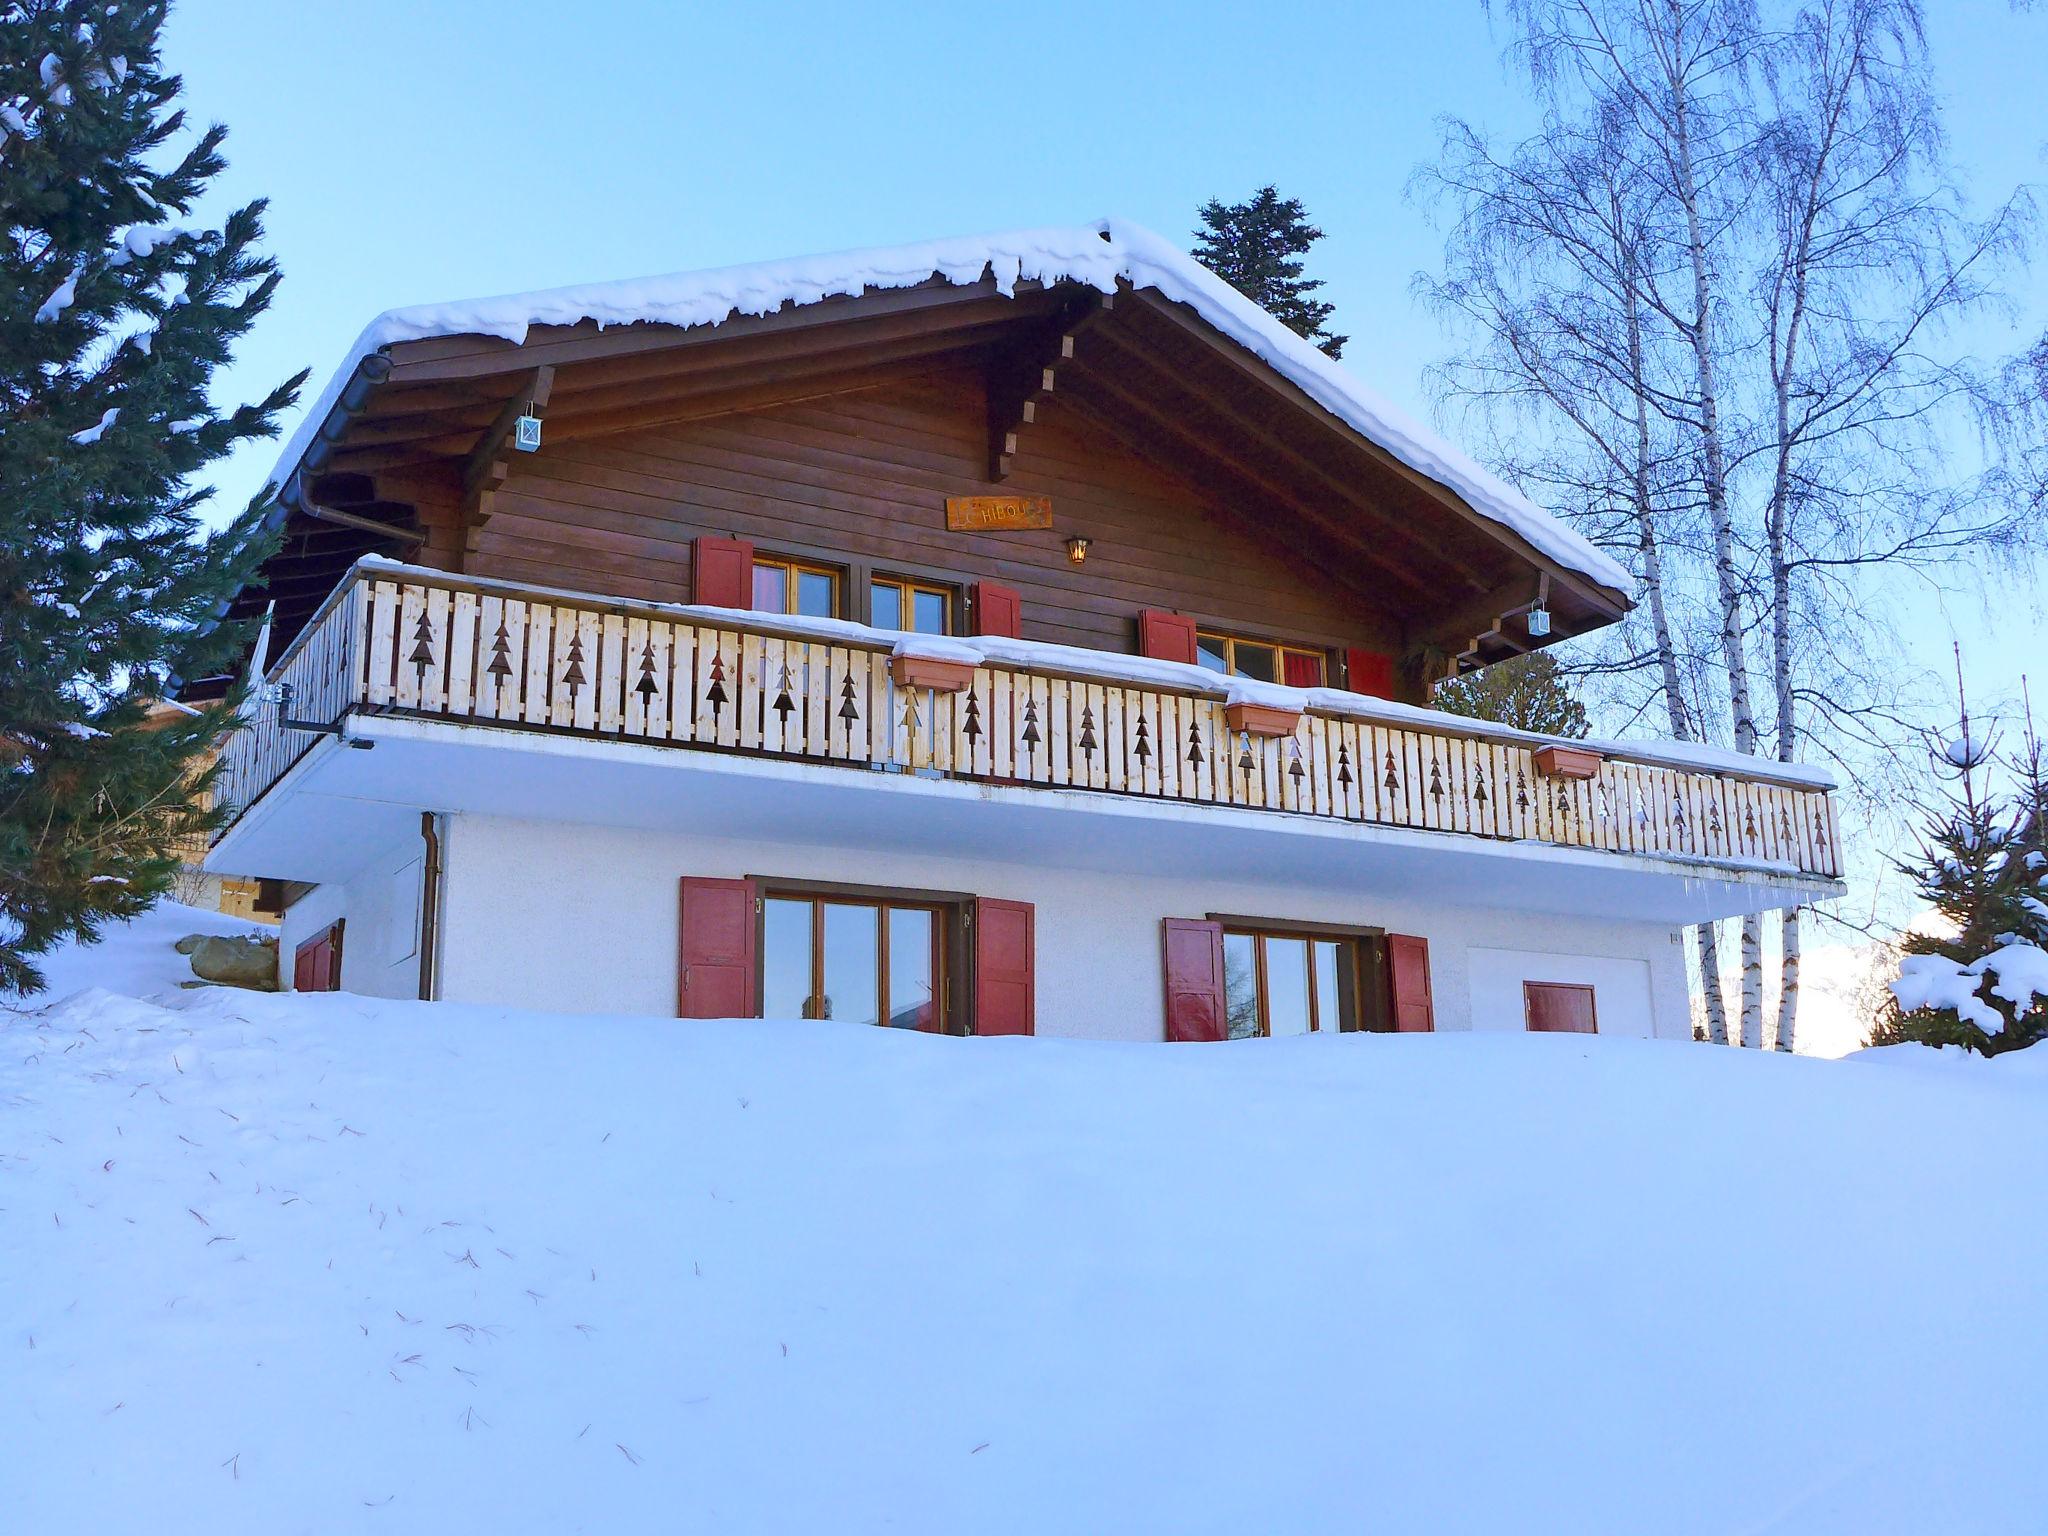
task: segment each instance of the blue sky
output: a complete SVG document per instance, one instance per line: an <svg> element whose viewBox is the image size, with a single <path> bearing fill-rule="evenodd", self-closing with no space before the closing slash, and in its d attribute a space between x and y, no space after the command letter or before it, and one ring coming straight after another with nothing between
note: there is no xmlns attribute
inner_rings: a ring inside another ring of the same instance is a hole
<svg viewBox="0 0 2048 1536"><path fill-rule="evenodd" d="M1528 122L1528 105L1498 61L1503 38L1477 0L1419 0L1406 4L779 5L715 7L612 0L580 2L184 0L166 33L167 62L187 77L190 111L230 125L228 196L271 198L270 233L286 282L224 388L250 395L301 365L314 368L310 399L368 318L395 305L1117 213L1179 238L1207 196L1239 197L1266 180L1303 199L1329 235L1313 260L1351 340L1345 362L1397 401L1428 415L1422 375L1448 341L1410 296L1411 275L1437 262L1440 242L1403 190L1415 165L1433 154L1442 113L1510 132ZM1957 160L1981 199L2045 176L2048 14L2015 14L2006 0L1934 0L1934 42ZM2004 695L2048 640L2028 579L1993 593L1921 598L1901 612L1919 662L1945 670L1951 633L1964 640L1974 692ZM237 503L260 484L273 450L257 447L220 476L224 500ZM2048 264L2025 289L2013 340L2048 325Z"/></svg>

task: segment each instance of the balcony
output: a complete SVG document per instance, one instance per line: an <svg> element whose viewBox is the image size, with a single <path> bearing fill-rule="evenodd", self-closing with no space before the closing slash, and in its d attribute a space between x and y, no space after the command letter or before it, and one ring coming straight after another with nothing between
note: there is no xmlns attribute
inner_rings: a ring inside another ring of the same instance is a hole
<svg viewBox="0 0 2048 1536"><path fill-rule="evenodd" d="M855 625L610 600L366 560L347 575L268 674L278 689L226 743L218 791L232 811L216 845L233 838L303 759L339 734L419 753L437 745L542 746L559 758L633 760L669 771L591 795L563 787L491 809L538 817L602 819L682 766L745 772L761 805L796 807L788 764L811 782L931 790L976 787L959 819L994 826L988 802L1090 809L1171 811L1180 843L1191 825L1243 830L1252 822L1427 849L1573 850L1566 860L1749 881L1749 908L1832 894L1841 869L1836 813L1826 786L1801 770L1692 748L1554 742L1479 722L1329 690L1255 693L1189 666L1013 641L960 643L895 637ZM339 753L366 788L327 787L326 794L402 801L407 782L393 753ZM842 842L865 813L843 795L834 800ZM423 783L413 804L446 809L456 797ZM501 772L481 759L449 780L472 783Z"/></svg>

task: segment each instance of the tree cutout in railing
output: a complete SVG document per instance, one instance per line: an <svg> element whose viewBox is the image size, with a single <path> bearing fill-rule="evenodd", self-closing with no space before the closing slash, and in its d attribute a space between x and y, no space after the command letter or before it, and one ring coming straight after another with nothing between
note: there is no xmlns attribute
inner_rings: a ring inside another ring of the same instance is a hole
<svg viewBox="0 0 2048 1536"><path fill-rule="evenodd" d="M650 704L659 691L659 686L655 680L656 666L650 638L644 645L639 664L639 677L633 689L643 697L643 705Z"/></svg>
<svg viewBox="0 0 2048 1536"><path fill-rule="evenodd" d="M1475 768L1475 776L1471 794L1472 801L1483 808L1489 800L1487 789L1487 775L1484 767Z"/></svg>
<svg viewBox="0 0 2048 1536"><path fill-rule="evenodd" d="M1529 794L1526 773L1519 766L1516 771L1516 783L1515 806L1518 811L1525 814L1530 810L1532 801Z"/></svg>
<svg viewBox="0 0 2048 1536"><path fill-rule="evenodd" d="M1826 827L1826 819L1822 810L1817 803L1814 813L1814 830L1816 850L1823 856L1822 863L1825 868L1825 857L1829 849L1829 840Z"/></svg>
<svg viewBox="0 0 2048 1536"><path fill-rule="evenodd" d="M1441 765L1437 756L1437 750L1433 744L1431 750L1429 785L1429 794L1440 807L1445 793Z"/></svg>
<svg viewBox="0 0 2048 1536"><path fill-rule="evenodd" d="M1188 748L1186 754L1186 760L1191 766L1191 780L1190 789L1198 790L1200 770L1204 762L1205 754L1201 740L1198 722L1191 721L1188 730Z"/></svg>
<svg viewBox="0 0 2048 1536"><path fill-rule="evenodd" d="M1348 752L1348 745L1339 741L1337 782L1347 793L1353 781Z"/></svg>
<svg viewBox="0 0 2048 1536"><path fill-rule="evenodd" d="M961 731L969 742L970 760L978 749L982 729L980 721L980 709L977 694L970 689L964 707L964 720Z"/></svg>
<svg viewBox="0 0 2048 1536"><path fill-rule="evenodd" d="M408 659L416 668L416 686L423 690L425 673L434 663L432 644L432 630L427 613L423 608L418 617L416 625L415 645Z"/></svg>
<svg viewBox="0 0 2048 1536"><path fill-rule="evenodd" d="M1400 786L1395 757L1390 747L1385 751L1383 787L1392 794L1398 792Z"/></svg>
<svg viewBox="0 0 2048 1536"><path fill-rule="evenodd" d="M730 698L725 687L726 671L722 656L722 647L716 647L709 672L711 683L705 696L707 702L711 705L715 723L719 721L722 709Z"/></svg>
<svg viewBox="0 0 2048 1536"><path fill-rule="evenodd" d="M772 706L786 730L790 715L795 707L791 692L794 680L791 671L786 661L781 665L778 683L778 692Z"/></svg>
<svg viewBox="0 0 2048 1536"><path fill-rule="evenodd" d="M1794 834L1788 807L1781 805L1780 810L1781 836L1788 844Z"/></svg>
<svg viewBox="0 0 2048 1536"><path fill-rule="evenodd" d="M505 621L501 618L494 635L490 662L486 670L487 674L499 680L500 684L512 675L509 653L509 634Z"/></svg>
<svg viewBox="0 0 2048 1536"><path fill-rule="evenodd" d="M841 703L837 714L842 723L843 734L850 745L852 728L861 716L856 702L856 688L852 672L850 668L844 678L840 693Z"/></svg>
<svg viewBox="0 0 2048 1536"><path fill-rule="evenodd" d="M1753 806L1745 807L1744 834L1745 844L1753 848L1758 839L1759 831Z"/></svg>
<svg viewBox="0 0 2048 1536"><path fill-rule="evenodd" d="M1576 804L1567 783L1561 782L1556 786L1555 805L1556 813L1561 820L1568 823L1576 812Z"/></svg>
<svg viewBox="0 0 2048 1536"><path fill-rule="evenodd" d="M1719 837L1723 831L1717 803L1710 800L1708 810L1708 818L1707 829L1710 836Z"/></svg>
<svg viewBox="0 0 2048 1536"><path fill-rule="evenodd" d="M1152 753L1147 721L1141 713L1137 718L1134 735L1133 755L1139 760L1141 784L1145 770L1149 767L1149 759Z"/></svg>
<svg viewBox="0 0 2048 1536"><path fill-rule="evenodd" d="M1299 737L1290 739L1291 762L1287 771L1298 803L1304 778L1306 773Z"/></svg>
<svg viewBox="0 0 2048 1536"><path fill-rule="evenodd" d="M1256 757L1253 751L1249 731L1240 732L1240 746L1237 765L1244 783L1245 798L1250 799L1252 775L1257 765Z"/></svg>
<svg viewBox="0 0 2048 1536"><path fill-rule="evenodd" d="M1095 733L1094 720L1091 705L1084 703L1081 717L1078 744L1085 758L1092 769L1092 756L1098 745Z"/></svg>
<svg viewBox="0 0 2048 1536"><path fill-rule="evenodd" d="M905 766L917 767L919 730L922 722L918 706L918 689L905 687L902 691L903 704L900 716L900 723L906 735Z"/></svg>
<svg viewBox="0 0 2048 1536"><path fill-rule="evenodd" d="M1024 745L1034 771L1036 749L1041 740L1038 724L1036 700L1027 696L1023 714L1024 727L1020 739Z"/></svg>
<svg viewBox="0 0 2048 1536"><path fill-rule="evenodd" d="M587 679L582 667L583 653L579 631L572 628L567 653L567 663L561 681L566 685L572 707L576 701L579 689Z"/></svg>
<svg viewBox="0 0 2048 1536"><path fill-rule="evenodd" d="M1682 848L1689 844L1689 831L1683 798L1673 799L1673 807L1671 820L1672 828L1676 842Z"/></svg>

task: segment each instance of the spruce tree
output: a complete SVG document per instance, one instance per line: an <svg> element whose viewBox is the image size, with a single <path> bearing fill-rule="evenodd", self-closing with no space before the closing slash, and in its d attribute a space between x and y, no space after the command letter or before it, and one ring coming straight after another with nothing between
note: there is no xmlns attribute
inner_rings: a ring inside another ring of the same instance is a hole
<svg viewBox="0 0 2048 1536"><path fill-rule="evenodd" d="M1214 198L1202 206L1193 255L1209 269L1331 357L1338 358L1348 337L1329 332L1325 325L1335 306L1312 296L1324 283L1303 276L1303 257L1324 232L1309 222L1300 199L1280 199L1275 187L1268 184L1244 202L1226 204Z"/></svg>
<svg viewBox="0 0 2048 1536"><path fill-rule="evenodd" d="M143 729L144 712L183 678L225 671L247 637L214 620L264 554L256 505L210 536L201 522L209 494L192 480L240 441L271 434L304 374L255 403L218 411L208 402L209 379L273 297L276 267L259 250L262 204L238 207L215 227L186 222L222 164L223 128L190 129L176 104L182 83L158 62L163 0L17 0L0 26L0 474L0 990L37 991L43 982L32 958L65 938L94 939L104 921L138 914L167 888L179 865L179 843L206 829L204 761L233 718L228 708L179 713L163 728Z"/></svg>
<svg viewBox="0 0 2048 1536"><path fill-rule="evenodd" d="M1494 664L1467 676L1439 683L1434 694L1434 705L1442 711L1560 737L1581 738L1588 734L1588 713L1560 669L1557 659L1545 650Z"/></svg>
<svg viewBox="0 0 2048 1536"><path fill-rule="evenodd" d="M1994 794L1979 783L1991 757L1988 744L1972 735L1966 715L1962 735L1944 752L1943 763L1956 780L1948 805L1932 820L1920 860L1900 866L1952 932L1906 935L1891 1008L1872 1033L1871 1043L1957 1044L1988 1055L2024 1048L2048 1037L2048 846L2044 846L2044 813L2048 813L2048 771L2030 730L2026 754L2013 768L2019 784L2010 795Z"/></svg>

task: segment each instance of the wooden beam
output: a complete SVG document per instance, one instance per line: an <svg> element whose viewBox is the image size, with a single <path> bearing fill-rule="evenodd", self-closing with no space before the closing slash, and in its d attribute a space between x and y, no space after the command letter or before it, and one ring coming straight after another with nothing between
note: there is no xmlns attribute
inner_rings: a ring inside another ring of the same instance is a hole
<svg viewBox="0 0 2048 1536"><path fill-rule="evenodd" d="M1508 633L1508 621L1529 611L1544 599L1547 585L1542 578L1525 576L1503 584L1444 617L1421 624L1410 638L1411 649L1427 645L1439 647L1458 660L1483 654L1484 642L1496 638L1518 653L1531 649Z"/></svg>
<svg viewBox="0 0 2048 1536"><path fill-rule="evenodd" d="M464 543L464 555L475 552L478 536L495 511L495 495L509 474L510 460L516 452L516 428L522 416L544 417L554 384L555 368L543 363L532 370L523 383L503 404L496 417L469 452L462 470Z"/></svg>
<svg viewBox="0 0 2048 1536"><path fill-rule="evenodd" d="M298 508L307 516L316 520L392 539L416 547L426 541L428 535L423 530L409 529L338 509L324 506L306 499L302 495Z"/></svg>
<svg viewBox="0 0 2048 1536"><path fill-rule="evenodd" d="M514 435L517 421L528 414L539 418L545 413L554 383L554 366L543 364L533 369L522 386L503 402L493 421L478 440L465 461L463 480L465 495L474 495L481 484L502 482L511 453L515 452Z"/></svg>
<svg viewBox="0 0 2048 1536"><path fill-rule="evenodd" d="M1008 477L1023 429L1035 424L1040 410L1052 400L1059 370L1075 358L1077 337L1114 305L1114 295L1097 293L1070 309L1054 326L1050 337L1041 337L1020 356L998 356L992 360L987 391L988 447L988 480L999 483Z"/></svg>

